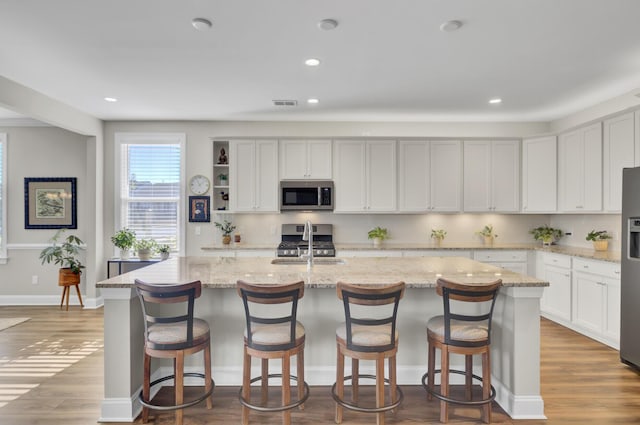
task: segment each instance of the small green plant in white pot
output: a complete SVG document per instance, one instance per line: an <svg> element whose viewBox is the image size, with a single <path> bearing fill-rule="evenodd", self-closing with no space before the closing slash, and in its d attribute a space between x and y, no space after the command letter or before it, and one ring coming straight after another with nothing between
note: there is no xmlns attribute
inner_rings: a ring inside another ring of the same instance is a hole
<svg viewBox="0 0 640 425"><path fill-rule="evenodd" d="M486 224L480 231L476 232L476 235L478 235L482 237L485 245L489 245L493 244L494 239L498 237L498 236L494 231L494 227L490 224Z"/></svg>
<svg viewBox="0 0 640 425"><path fill-rule="evenodd" d="M135 231L129 229L125 227L117 232L111 237L111 241L120 251L120 258L124 260L129 259L130 254L130 250L134 247L136 240L136 236Z"/></svg>
<svg viewBox="0 0 640 425"><path fill-rule="evenodd" d="M546 225L544 225L533 229L528 232L533 235L534 239L542 241L543 246L550 246L554 242L564 236L564 232L560 229L556 229Z"/></svg>
<svg viewBox="0 0 640 425"><path fill-rule="evenodd" d="M434 239L436 246L440 246L445 237L447 233L444 229L432 229L431 232L431 238Z"/></svg>
<svg viewBox="0 0 640 425"><path fill-rule="evenodd" d="M587 234L586 239L588 241L592 241L595 251L608 251L608 240L612 238L606 230L598 231L592 230Z"/></svg>
<svg viewBox="0 0 640 425"><path fill-rule="evenodd" d="M162 244L157 247L157 250L160 254L161 260L165 260L169 258L170 254L170 246L166 244Z"/></svg>
<svg viewBox="0 0 640 425"><path fill-rule="evenodd" d="M141 260L149 260L157 248L157 244L155 240L149 238L145 239L137 240L135 244L135 248L137 252L138 258Z"/></svg>
<svg viewBox="0 0 640 425"><path fill-rule="evenodd" d="M386 228L382 228L378 226L369 231L368 234L368 238L373 240L373 243L374 247L380 247L383 241L389 237L388 235L388 231Z"/></svg>

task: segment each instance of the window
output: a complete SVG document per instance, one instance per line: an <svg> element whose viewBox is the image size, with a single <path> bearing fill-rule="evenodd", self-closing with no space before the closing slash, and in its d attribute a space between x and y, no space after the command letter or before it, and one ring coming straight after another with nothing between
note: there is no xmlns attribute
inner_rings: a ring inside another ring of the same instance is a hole
<svg viewBox="0 0 640 425"><path fill-rule="evenodd" d="M159 244L167 244L171 246L172 251L182 252L184 245L183 237L184 221L182 209L183 187L183 173L185 135L168 133L153 134L131 133L116 133L116 167L120 168L116 171L117 186L119 190L119 210L116 214L116 230L125 227L135 231L137 239L152 238Z"/></svg>
<svg viewBox="0 0 640 425"><path fill-rule="evenodd" d="M6 153L7 137L6 133L0 133L0 264L6 262L7 255L6 244L7 246L6 216L6 162Z"/></svg>

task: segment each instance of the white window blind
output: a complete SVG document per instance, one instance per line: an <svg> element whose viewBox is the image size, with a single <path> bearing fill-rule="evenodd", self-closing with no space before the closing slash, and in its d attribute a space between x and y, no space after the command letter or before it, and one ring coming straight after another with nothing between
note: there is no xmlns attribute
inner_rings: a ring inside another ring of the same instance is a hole
<svg viewBox="0 0 640 425"><path fill-rule="evenodd" d="M173 251L179 251L181 246L182 211L181 206L182 171L183 143L170 137L149 135L137 135L120 139L120 228L126 227L135 231L137 239L153 239L159 244L168 244Z"/></svg>

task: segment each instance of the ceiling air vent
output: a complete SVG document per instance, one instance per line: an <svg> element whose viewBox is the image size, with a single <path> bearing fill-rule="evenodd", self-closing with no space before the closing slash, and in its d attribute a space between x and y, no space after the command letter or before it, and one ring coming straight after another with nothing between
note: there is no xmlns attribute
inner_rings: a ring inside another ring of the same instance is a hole
<svg viewBox="0 0 640 425"><path fill-rule="evenodd" d="M288 107L297 106L297 101L295 100L273 100L274 107L275 106L286 106Z"/></svg>

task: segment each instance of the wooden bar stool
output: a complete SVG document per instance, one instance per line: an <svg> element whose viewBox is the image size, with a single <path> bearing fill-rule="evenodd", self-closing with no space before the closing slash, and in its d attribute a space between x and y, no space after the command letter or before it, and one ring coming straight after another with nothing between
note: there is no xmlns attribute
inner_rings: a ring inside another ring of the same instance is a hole
<svg viewBox="0 0 640 425"><path fill-rule="evenodd" d="M343 417L343 408L361 412L376 413L377 425L383 425L385 420L385 412L396 408L402 403L403 393L396 383L396 356L398 345L398 334L396 327L398 304L404 293L405 283L401 282L390 285L356 285L339 282L337 286L337 295L343 302L345 313L345 322L336 329L337 357L336 382L332 388L332 395L336 403L335 423L341 424ZM359 378L376 379L376 407L367 407L358 405L359 389ZM376 375L368 375L359 373L359 360L376 360ZM350 378L352 382L352 402L344 401L344 382ZM352 375L344 377L344 364L345 356L352 358ZM390 385L390 403L385 405L384 385L386 381ZM391 314L381 316L380 306L393 304ZM389 379L384 378L384 359L388 359ZM352 312L359 308L360 310L356 317Z"/></svg>
<svg viewBox="0 0 640 425"><path fill-rule="evenodd" d="M491 385L490 346L492 316L496 297L502 284L501 280L483 284L482 283L462 284L439 278L437 282L437 293L443 297L444 315L432 317L427 323L428 345L428 371L422 376L422 383L428 393L429 400L435 397L441 400L440 413L440 421L444 423L448 422L449 404L483 406L482 420L486 423L491 423L491 403L495 397L495 388ZM465 375L465 399L450 397L449 373ZM465 355L465 371L449 370L449 353ZM477 303L473 309L458 313L452 312L452 300L467 303ZM472 357L475 353L482 355L482 377L475 375L472 370L473 362ZM472 400L472 379L482 382L482 400ZM435 348L441 349L441 369L435 369ZM440 392L435 391L434 375L441 373Z"/></svg>
<svg viewBox="0 0 640 425"><path fill-rule="evenodd" d="M243 382L239 397L242 408L242 424L247 425L249 421L249 409L264 412L283 412L283 425L291 424L291 410L296 407L303 409L303 405L309 396L309 388L304 379L304 362L305 328L297 319L298 300L304 296L304 282L300 281L292 284L263 285L237 281L237 290L244 303L246 323L244 338ZM268 379L280 377L282 381L282 393L280 406L267 407ZM261 381L261 401L258 405L251 402L251 383ZM270 359L281 359L282 374L268 374L268 363ZM261 375L251 379L251 362L253 356L261 359ZM297 377L290 374L290 358L296 355L297 365ZM291 380L297 381L297 401L291 401ZM289 304L288 314L280 317L282 304ZM254 304L268 305L266 309L261 309L260 316L253 311L258 309Z"/></svg>
<svg viewBox="0 0 640 425"><path fill-rule="evenodd" d="M201 295L201 281L177 285L149 284L136 279L134 284L141 303L145 329L144 366L143 388L140 394L140 401L143 406L142 417L143 423L148 423L149 408L160 411L175 410L176 424L183 425L183 408L192 406L206 399L208 409L212 408L212 392L215 385L211 377L210 332L208 322L194 317L194 309L195 299ZM150 398L150 387L171 379L175 379L175 405L162 405L152 404ZM150 382L151 357L174 359L174 374ZM195 400L185 402L183 396L184 376L203 378L205 382L205 392ZM197 373L184 373L184 357L192 354L204 350L204 366L205 374ZM158 308L149 308L148 304L171 304L182 303L186 308L186 314L172 315L157 313Z"/></svg>

